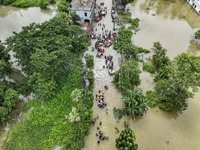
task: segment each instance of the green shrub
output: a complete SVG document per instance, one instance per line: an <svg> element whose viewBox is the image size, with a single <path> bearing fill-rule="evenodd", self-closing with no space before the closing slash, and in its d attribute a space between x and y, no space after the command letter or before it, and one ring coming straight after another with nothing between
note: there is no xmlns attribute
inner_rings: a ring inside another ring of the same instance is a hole
<svg viewBox="0 0 200 150"><path fill-rule="evenodd" d="M200 40L200 30L199 30L195 32L195 38L199 40Z"/></svg>
<svg viewBox="0 0 200 150"><path fill-rule="evenodd" d="M126 129L121 131L120 135L119 136L116 140L116 148L119 150L136 150L138 149L138 145L136 143L135 145L136 136L134 132L134 131L129 128Z"/></svg>
<svg viewBox="0 0 200 150"><path fill-rule="evenodd" d="M154 66L149 65L151 64L145 63L143 65L143 70L148 72L151 73L155 73L155 69Z"/></svg>
<svg viewBox="0 0 200 150"><path fill-rule="evenodd" d="M121 68L121 70L119 70L115 73L114 74L114 81L113 81L116 86L121 90L123 94L127 94L126 93L127 90L132 88L134 84L135 85L137 86L139 85L141 81L140 79L140 75L141 71L139 67L139 63L135 60L134 59L130 59L129 61L124 64Z"/></svg>
<svg viewBox="0 0 200 150"><path fill-rule="evenodd" d="M85 57L86 61L86 65L89 69L90 68L94 66L94 56L92 55L88 55L87 53Z"/></svg>
<svg viewBox="0 0 200 150"><path fill-rule="evenodd" d="M158 103L159 101L156 97L156 93L150 90L151 91L147 91L146 94L145 99L149 107L155 107Z"/></svg>
<svg viewBox="0 0 200 150"><path fill-rule="evenodd" d="M87 74L89 82L89 88L92 89L94 82L94 75L93 70L92 72L91 70L87 72Z"/></svg>

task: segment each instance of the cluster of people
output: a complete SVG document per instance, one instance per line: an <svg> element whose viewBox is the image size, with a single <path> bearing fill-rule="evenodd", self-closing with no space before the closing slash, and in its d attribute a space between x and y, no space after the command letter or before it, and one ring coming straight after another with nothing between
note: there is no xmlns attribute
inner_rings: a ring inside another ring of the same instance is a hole
<svg viewBox="0 0 200 150"><path fill-rule="evenodd" d="M104 17L107 13L107 7L102 8L102 7L99 6L98 9L99 7L98 13L97 11L98 15L95 13L95 17L96 15L95 20L96 22L100 21L102 18L103 15ZM102 2L101 6L103 4Z"/></svg>
<svg viewBox="0 0 200 150"><path fill-rule="evenodd" d="M96 47L98 51L97 55L100 56L104 54L104 47L103 40L98 40L95 44L95 49Z"/></svg>
<svg viewBox="0 0 200 150"><path fill-rule="evenodd" d="M105 103L104 98L104 91L101 92L99 89L99 94L97 95L96 93L96 102L98 99L98 106L103 108L103 107L107 106L107 103Z"/></svg>
<svg viewBox="0 0 200 150"><path fill-rule="evenodd" d="M91 31L90 38L92 39L96 39L96 33L93 31Z"/></svg>
<svg viewBox="0 0 200 150"><path fill-rule="evenodd" d="M111 31L107 34L108 33L101 35L102 34L98 34L97 39L98 39L96 43L95 42L95 47L98 51L97 56L99 56L103 55L105 51L104 48L104 47L108 47L113 44L114 41L116 36L116 33L112 33Z"/></svg>
<svg viewBox="0 0 200 150"><path fill-rule="evenodd" d="M108 140L109 139L108 134L104 134L100 129L101 128L97 127L97 130L99 130L96 134L96 135L99 139L97 142L99 145L100 141L100 140L104 140L107 139ZM102 123L101 120L99 124L101 127Z"/></svg>

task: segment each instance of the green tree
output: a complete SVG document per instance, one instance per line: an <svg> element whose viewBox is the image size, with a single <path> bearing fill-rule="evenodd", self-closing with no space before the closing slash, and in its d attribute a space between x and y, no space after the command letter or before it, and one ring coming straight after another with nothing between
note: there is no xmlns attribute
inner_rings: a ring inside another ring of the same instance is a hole
<svg viewBox="0 0 200 150"><path fill-rule="evenodd" d="M199 40L200 38L200 30L199 30L195 32L195 38Z"/></svg>
<svg viewBox="0 0 200 150"><path fill-rule="evenodd" d="M57 2L57 10L60 12L68 12L69 3L65 0L59 0L61 1Z"/></svg>
<svg viewBox="0 0 200 150"><path fill-rule="evenodd" d="M132 59L131 59L123 65L120 70L117 71L114 75L114 81L113 81L116 86L120 89L121 89L121 90L123 94L126 94L127 89L130 89L134 86L132 85L136 85L136 86L140 84L141 80L140 81L140 76L139 76L141 72L140 67L139 69L139 64L136 60Z"/></svg>
<svg viewBox="0 0 200 150"><path fill-rule="evenodd" d="M149 65L151 64L145 63L143 65L143 70L148 72L151 73L155 73L155 69L154 66Z"/></svg>
<svg viewBox="0 0 200 150"><path fill-rule="evenodd" d="M128 115L129 116L130 114L133 120L136 116L143 116L143 115L147 110L147 103L143 94L143 91L139 88L138 88L135 86L133 90L128 90L127 95L128 96L123 97L125 106L124 110L124 114Z"/></svg>
<svg viewBox="0 0 200 150"><path fill-rule="evenodd" d="M86 61L86 65L89 69L90 68L94 66L94 56L92 55L88 55L87 53L85 57Z"/></svg>
<svg viewBox="0 0 200 150"><path fill-rule="evenodd" d="M129 3L131 3L135 1L133 0L123 0L121 1L124 6L125 6Z"/></svg>
<svg viewBox="0 0 200 150"><path fill-rule="evenodd" d="M156 94L158 95L159 103L159 107L164 110L169 111L178 112L176 111L180 112L186 109L188 105L187 100L193 96L192 92L189 91L188 88L187 88L183 86L178 82L177 81L179 80L170 80L162 79L164 80L159 80L156 84Z"/></svg>
<svg viewBox="0 0 200 150"><path fill-rule="evenodd" d="M136 150L138 149L138 145L136 143L135 145L136 136L134 132L134 131L129 128L126 129L121 131L120 135L119 136L116 140L116 148L119 150Z"/></svg>

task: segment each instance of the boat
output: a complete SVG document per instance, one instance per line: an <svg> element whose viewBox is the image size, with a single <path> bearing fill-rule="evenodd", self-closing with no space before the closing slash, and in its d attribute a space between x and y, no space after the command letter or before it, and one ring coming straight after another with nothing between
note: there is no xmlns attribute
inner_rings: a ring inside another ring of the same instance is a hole
<svg viewBox="0 0 200 150"><path fill-rule="evenodd" d="M112 76L114 73L114 68L113 70L109 69L109 72Z"/></svg>
<svg viewBox="0 0 200 150"><path fill-rule="evenodd" d="M113 75L115 71L114 70L113 63L112 58L113 60L113 56L110 55L106 58L108 62L108 72L112 75Z"/></svg>
<svg viewBox="0 0 200 150"><path fill-rule="evenodd" d="M116 17L116 13L114 9L111 10L111 15L112 19L115 19Z"/></svg>
<svg viewBox="0 0 200 150"><path fill-rule="evenodd" d="M102 10L102 15L104 15L105 17L107 10L105 9Z"/></svg>
<svg viewBox="0 0 200 150"><path fill-rule="evenodd" d="M106 104L104 100L104 95L103 91L101 92L100 90L98 97L99 99L97 104L99 108L105 108L103 107L107 106L107 102Z"/></svg>
<svg viewBox="0 0 200 150"><path fill-rule="evenodd" d="M187 0L187 1L192 8L200 15L200 1L198 0Z"/></svg>

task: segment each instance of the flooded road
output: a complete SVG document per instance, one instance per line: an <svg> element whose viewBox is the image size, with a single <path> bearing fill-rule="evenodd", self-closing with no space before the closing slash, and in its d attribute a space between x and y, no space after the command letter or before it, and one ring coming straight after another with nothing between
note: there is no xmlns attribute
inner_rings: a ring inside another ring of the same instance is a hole
<svg viewBox="0 0 200 150"><path fill-rule="evenodd" d="M121 100L121 94L119 90L115 88L115 87L112 82L114 77L110 75L107 68L103 68L103 65L105 65L105 60L104 56L98 57L96 57L97 52L96 48L93 52L91 47L95 47L95 44L96 40L92 40L92 44L89 48L89 49L90 50L85 53L86 56L86 53L94 56L94 69L93 69L95 81L93 92L94 90L94 95L98 94L99 89L100 90L104 90L105 94L105 101L108 105L104 108L100 108L97 106L97 102L98 101L94 100L93 111L93 117L97 117L98 115L98 118L95 124L91 126L89 133L89 134L85 139L85 146L82 150L110 150L115 149L115 140L118 136L119 135L115 133L115 127L119 129L120 130L124 128L123 126L124 124L124 119L121 119L118 123L117 121L114 117L113 113L113 109L114 107L118 108L122 108L123 104ZM113 31L113 25L111 17L111 13L112 1L101 0L97 0L97 4L100 4L100 2L104 2L105 4L109 9L107 14L100 22L101 24L105 24L105 28L109 30ZM114 50L113 51L113 46L112 46L108 48L105 48L105 53L103 54L107 56L109 55L113 56L113 60L114 68L115 71L119 69L120 67L120 61L121 55L119 54ZM96 135L99 131L96 127L100 127L100 129L104 134L108 134L109 138L109 140L101 140L99 145L97 142L99 139ZM101 27L96 24L98 23L94 23L94 27L98 29L98 33L102 34L102 25ZM108 85L108 90L104 89L104 85ZM107 115L106 112L106 108L108 108L109 113ZM98 122L102 121L102 125L100 126Z"/></svg>
<svg viewBox="0 0 200 150"><path fill-rule="evenodd" d="M17 8L10 6L4 6L0 5L0 39L1 41L5 41L6 38L12 35L12 32L20 32L23 25L24 26L29 25L29 24L34 22L39 23L41 23L51 18L56 15L56 13L55 8L51 6L50 9L51 10L42 10L39 8L33 7L35 8ZM7 135L10 129L15 123L17 119L18 118L12 118L12 119L9 124L7 124L0 126L0 150L3 144L3 143L7 137ZM13 53L11 51L11 60L13 63L16 59L13 57ZM13 66L19 69L20 69L20 66L17 66L17 63L14 63Z"/></svg>
<svg viewBox="0 0 200 150"><path fill-rule="evenodd" d="M94 72L95 77L94 94L103 89L103 87L106 83L109 86L109 90L105 90L105 99L108 104L109 114L107 115L105 109L99 109L95 100L94 103L93 109L94 113L94 117L99 116L96 124L91 126L89 135L85 139L86 143L83 150L115 150L115 139L119 136L115 132L115 126L120 130L124 129L123 122L126 121L129 123L129 127L135 131L137 137L136 142L139 146L139 150L200 150L200 99L199 101L200 92L196 93L193 99L190 99L188 109L181 114L169 113L161 110L157 107L148 110L144 116L133 120L129 117L123 117L118 123L113 114L113 108L116 107L122 108L123 104L121 100L121 95L112 83L113 78L108 74L107 70L102 67L105 62L104 58L95 58L94 61L95 61ZM135 45L143 47L147 49L151 49L153 45L153 42L160 41L163 46L168 50L167 55L172 59L182 52L186 52L197 55L200 54L200 48L193 40L194 33L200 26L200 16L184 1L179 0L173 1L141 0L127 6L132 14L132 18L140 17L140 30L133 37L133 41ZM145 91L154 89L153 76L146 72L142 72L140 76L142 81L140 87ZM98 138L96 137L97 127L100 120L103 123L99 130L109 134L109 140L102 141L98 146L97 142ZM119 68L120 64L120 55L118 54L110 47L105 49L105 54L108 55L110 54L114 56L114 61L115 67ZM109 10L106 17L102 19L101 23L106 23L106 28L113 29L113 24L111 21L110 12ZM96 49L93 53L91 50L95 43L93 39L92 45L86 53L96 56ZM111 3L108 1L104 1L107 6L111 9ZM96 24L95 27L98 27L98 32L102 30ZM97 4L101 3L97 0Z"/></svg>

